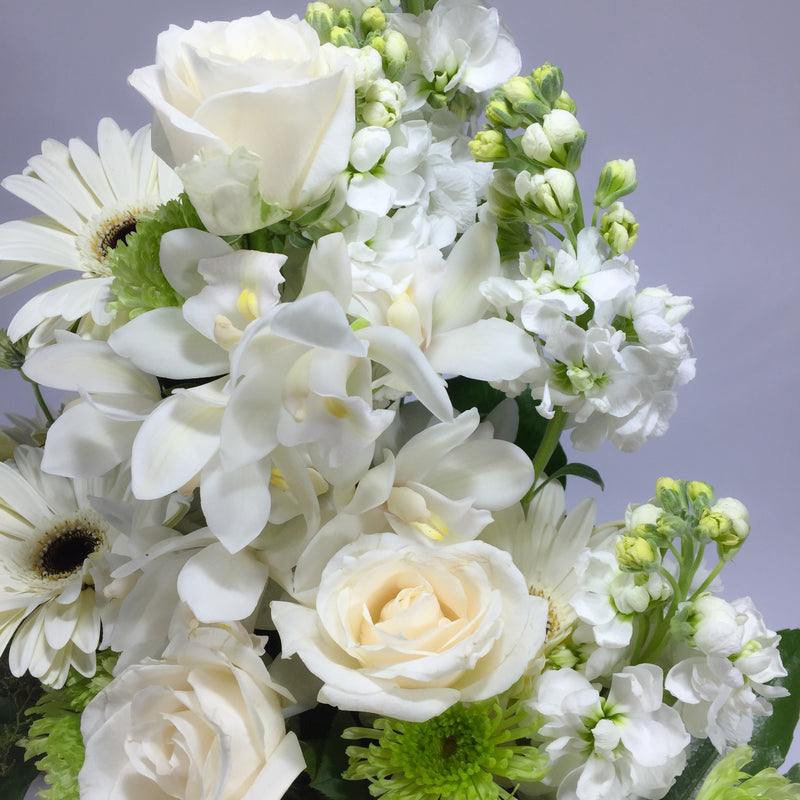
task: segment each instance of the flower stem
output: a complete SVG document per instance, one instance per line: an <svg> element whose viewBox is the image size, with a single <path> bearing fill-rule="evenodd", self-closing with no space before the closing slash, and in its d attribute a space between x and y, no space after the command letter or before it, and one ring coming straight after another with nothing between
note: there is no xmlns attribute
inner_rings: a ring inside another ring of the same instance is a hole
<svg viewBox="0 0 800 800"><path fill-rule="evenodd" d="M534 481L530 489L522 499L523 506L527 506L535 494L536 485L546 466L556 449L567 418L567 413L560 407L556 407L553 416L548 422L544 435L533 459Z"/></svg>
<svg viewBox="0 0 800 800"><path fill-rule="evenodd" d="M37 403L41 409L47 421L48 425L52 425L54 423L55 419L42 395L39 384L31 380L20 371L19 373L23 378L25 380L31 384Z"/></svg>

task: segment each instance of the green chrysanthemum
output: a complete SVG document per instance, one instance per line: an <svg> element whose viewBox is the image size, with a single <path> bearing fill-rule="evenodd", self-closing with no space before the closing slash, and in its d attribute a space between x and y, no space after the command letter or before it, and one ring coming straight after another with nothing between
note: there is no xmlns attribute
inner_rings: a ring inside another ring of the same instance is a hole
<svg viewBox="0 0 800 800"><path fill-rule="evenodd" d="M529 738L537 730L535 725L524 725L525 713L518 702L504 709L496 699L467 705L458 703L433 719L420 723L384 718L377 719L371 728L349 728L342 733L345 739L376 739L367 746L349 746L346 751L350 761L344 777L351 780L365 779L370 781L369 794L389 800L508 800L513 794L497 783L496 778L513 783L539 781L545 773L546 757L531 745L516 743Z"/></svg>
<svg viewBox="0 0 800 800"><path fill-rule="evenodd" d="M84 746L80 728L81 714L88 704L112 679L112 671L119 655L110 651L98 654L96 674L88 679L72 669L63 688L55 690L45 687L44 695L26 713L38 716L31 724L27 738L20 743L25 747L25 759L37 758L36 767L45 774L45 782L51 787L40 792L39 796L45 800L79 800L78 774L84 761Z"/></svg>
<svg viewBox="0 0 800 800"><path fill-rule="evenodd" d="M764 769L752 776L740 770L753 759L753 749L746 746L735 749L718 762L711 771L696 796L696 800L800 800L800 784L793 783L774 769Z"/></svg>
<svg viewBox="0 0 800 800"><path fill-rule="evenodd" d="M160 266L159 251L162 235L172 230L188 228L205 229L187 196L183 194L176 199L171 200L161 206L152 214L143 216L137 221L135 229L108 254L108 265L114 277L112 289L117 299L109 304L109 308L118 312L126 312L130 318L159 307L180 306L184 300L167 281Z"/></svg>

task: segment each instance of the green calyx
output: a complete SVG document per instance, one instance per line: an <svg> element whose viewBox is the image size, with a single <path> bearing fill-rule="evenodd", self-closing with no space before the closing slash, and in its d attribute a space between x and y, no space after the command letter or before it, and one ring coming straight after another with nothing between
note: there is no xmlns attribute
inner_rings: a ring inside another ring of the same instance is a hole
<svg viewBox="0 0 800 800"><path fill-rule="evenodd" d="M377 719L371 728L349 728L342 733L345 739L374 739L368 746L351 746L346 749L350 764L343 777L352 780L364 779L370 781L370 794L388 800L508 800L514 795L496 782L497 778L510 782L532 782L540 780L545 774L546 757L531 745L517 742L527 740L536 730L536 726L524 724L526 716L519 701L504 709L496 699L467 705L457 703L438 716L422 723L384 718Z"/></svg>
<svg viewBox="0 0 800 800"><path fill-rule="evenodd" d="M184 300L168 282L162 271L159 258L160 243L163 235L172 230L191 228L206 230L186 194L182 194L179 198L169 201L160 207L152 214L144 216L137 221L136 228L108 254L108 265L114 277L111 289L117 298L108 304L109 310L133 318L147 311L162 307L181 306Z"/></svg>
<svg viewBox="0 0 800 800"><path fill-rule="evenodd" d="M63 688L57 690L46 688L40 699L26 713L36 717L30 726L27 738L19 742L24 746L26 760L35 759L36 768L45 773L45 782L50 786L38 795L44 800L79 800L78 774L83 764L85 752L80 726L82 713L88 704L112 679L112 672L118 657L117 653L107 651L98 655L96 673L88 679L72 669Z"/></svg>

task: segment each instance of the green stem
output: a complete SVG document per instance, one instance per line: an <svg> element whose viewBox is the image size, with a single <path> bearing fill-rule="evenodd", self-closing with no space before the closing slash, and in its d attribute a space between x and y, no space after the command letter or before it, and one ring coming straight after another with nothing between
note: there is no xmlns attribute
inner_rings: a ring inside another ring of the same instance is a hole
<svg viewBox="0 0 800 800"><path fill-rule="evenodd" d="M425 0L401 0L401 8L404 12L419 15L426 10Z"/></svg>
<svg viewBox="0 0 800 800"><path fill-rule="evenodd" d="M55 420L41 392L39 385L27 378L24 379L31 383L35 397L39 406L43 412L48 423L48 425L52 425Z"/></svg>
<svg viewBox="0 0 800 800"><path fill-rule="evenodd" d="M545 223L541 226L554 235L557 238L561 241L563 241L565 237L564 235L560 233L557 229L550 224Z"/></svg>
<svg viewBox="0 0 800 800"><path fill-rule="evenodd" d="M719 561L700 586L692 595L689 599L690 602L694 602L699 596L703 592L707 589L720 572L726 562Z"/></svg>
<svg viewBox="0 0 800 800"><path fill-rule="evenodd" d="M548 422L544 435L533 458L534 478L533 484L522 500L523 506L529 504L535 493L537 483L557 447L567 419L567 413L560 407L556 407L553 416Z"/></svg>

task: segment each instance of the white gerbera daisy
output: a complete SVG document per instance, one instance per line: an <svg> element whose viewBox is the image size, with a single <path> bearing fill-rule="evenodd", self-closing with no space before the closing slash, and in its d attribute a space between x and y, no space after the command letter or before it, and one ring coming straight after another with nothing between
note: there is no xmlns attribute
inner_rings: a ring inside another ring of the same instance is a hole
<svg viewBox="0 0 800 800"><path fill-rule="evenodd" d="M548 604L548 614L545 650L550 650L565 639L572 630L577 618L570 601L579 587L573 566L579 553L586 548L592 535L595 516L595 502L590 498L583 499L569 514L565 514L565 493L560 483L552 481L540 490L525 513L519 505L495 514L495 522L487 528L480 538L511 553L514 563L526 578L530 594L544 598Z"/></svg>
<svg viewBox="0 0 800 800"><path fill-rule="evenodd" d="M14 341L49 320L39 333L37 344L45 343L53 329L91 314L95 324L106 325L112 321L105 311L112 279L107 263L108 252L134 230L139 217L179 194L183 187L174 172L155 156L150 146L150 126L143 127L132 135L108 117L98 123L98 153L78 138L70 139L68 146L51 139L42 142L42 153L31 158L23 173L5 178L1 184L5 189L39 209L43 216L0 224L0 297L8 294L54 272L65 270L77 272L83 281L66 283L37 295L20 309L8 328Z"/></svg>
<svg viewBox="0 0 800 800"><path fill-rule="evenodd" d="M120 525L123 518L136 519L136 526L164 524L167 504L153 504L132 511L121 504L132 500L128 468L118 467L99 479L73 480L41 472L42 449L20 445L15 449L14 460L0 464L0 655L10 643L8 655L10 671L18 677L27 672L56 689L64 684L71 666L87 677L95 673L95 655L101 636L101 611L106 599L94 591L95 577L100 578L114 566L107 559L114 550L125 551L125 537L103 513Z"/></svg>

